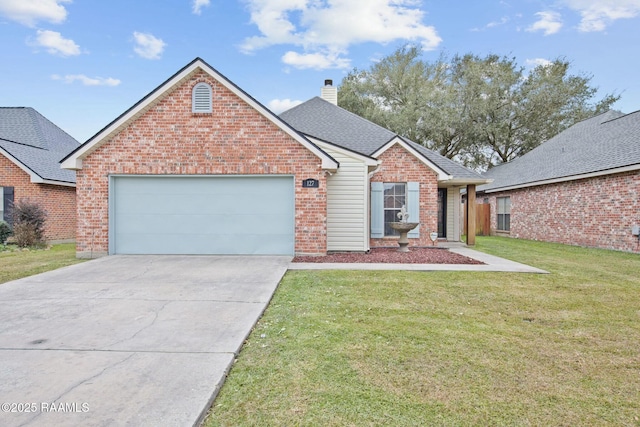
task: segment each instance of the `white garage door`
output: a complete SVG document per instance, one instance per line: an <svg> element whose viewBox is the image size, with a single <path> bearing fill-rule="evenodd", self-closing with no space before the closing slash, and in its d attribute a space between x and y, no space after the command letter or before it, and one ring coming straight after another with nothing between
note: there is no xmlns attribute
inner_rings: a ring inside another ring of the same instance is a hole
<svg viewBox="0 0 640 427"><path fill-rule="evenodd" d="M112 176L110 192L110 253L115 254L273 254L292 255L294 251L294 177L286 176Z"/></svg>

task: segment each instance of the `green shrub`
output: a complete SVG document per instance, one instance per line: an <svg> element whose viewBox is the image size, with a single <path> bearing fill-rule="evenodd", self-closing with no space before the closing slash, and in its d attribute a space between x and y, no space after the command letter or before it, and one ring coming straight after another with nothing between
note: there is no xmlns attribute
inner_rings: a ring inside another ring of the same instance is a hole
<svg viewBox="0 0 640 427"><path fill-rule="evenodd" d="M11 234L12 232L11 227L4 221L0 220L0 245L4 245Z"/></svg>
<svg viewBox="0 0 640 427"><path fill-rule="evenodd" d="M45 224L47 216L46 210L39 204L23 199L14 205L12 210L13 224L13 236L16 242L19 247L39 246L44 244L44 238Z"/></svg>

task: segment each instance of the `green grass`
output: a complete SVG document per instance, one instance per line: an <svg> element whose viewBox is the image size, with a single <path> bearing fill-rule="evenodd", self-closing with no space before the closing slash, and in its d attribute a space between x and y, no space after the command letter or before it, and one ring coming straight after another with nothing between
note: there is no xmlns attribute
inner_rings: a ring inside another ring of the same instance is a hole
<svg viewBox="0 0 640 427"><path fill-rule="evenodd" d="M204 425L208 426L269 425L377 426L382 425L415 426L503 425L510 426L583 425L640 426L640 255L500 238L478 238L477 249L551 271L548 275L507 273L293 271L286 274L268 309L245 344Z"/></svg>
<svg viewBox="0 0 640 427"><path fill-rule="evenodd" d="M78 263L84 261L76 258L75 243L54 245L49 249L36 249L25 251L16 250L10 251L0 252L0 284L10 281L66 266Z"/></svg>

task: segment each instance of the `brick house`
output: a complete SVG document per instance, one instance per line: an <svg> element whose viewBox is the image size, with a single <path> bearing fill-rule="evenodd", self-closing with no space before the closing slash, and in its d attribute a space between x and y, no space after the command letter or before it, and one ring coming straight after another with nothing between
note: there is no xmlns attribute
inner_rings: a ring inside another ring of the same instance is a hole
<svg viewBox="0 0 640 427"><path fill-rule="evenodd" d="M403 204L421 225L411 236L413 245L429 245L428 234L439 229L442 239L460 240L459 211L460 187L488 182L482 176L334 105L337 95L332 85L324 88L329 101L317 97L278 117L198 57L62 160L62 167L76 171L78 199L77 253L81 258L123 253L188 254L325 254L329 251L367 251L371 246L392 245L397 238L386 226Z"/></svg>
<svg viewBox="0 0 640 427"><path fill-rule="evenodd" d="M11 209L13 204L23 199L38 203L49 213L45 225L45 238L49 241L71 240L75 238L76 224L76 205L75 172L61 169L59 163L62 158L79 146L78 142L32 108L24 107L0 107L0 219L11 223Z"/></svg>
<svg viewBox="0 0 640 427"><path fill-rule="evenodd" d="M478 201L491 204L491 233L527 239L634 252L640 252L639 238L634 229L640 222L640 112L626 114L610 111L574 125L523 156L505 164L490 169L484 176L493 179L492 183L478 187Z"/></svg>

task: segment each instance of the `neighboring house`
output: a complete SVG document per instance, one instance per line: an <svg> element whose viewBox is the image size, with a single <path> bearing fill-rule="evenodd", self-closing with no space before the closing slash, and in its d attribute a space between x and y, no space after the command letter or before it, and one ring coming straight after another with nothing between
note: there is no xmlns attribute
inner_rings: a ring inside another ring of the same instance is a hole
<svg viewBox="0 0 640 427"><path fill-rule="evenodd" d="M460 240L459 201L461 187L488 182L485 178L342 109L318 97L278 117L198 57L65 158L62 167L77 171L78 189L77 253L80 258L114 254L325 254L329 251L367 251L372 246L395 245L397 237L385 226L405 204L411 215L410 220L422 223L413 235L412 245L430 245L429 233L437 230L444 239ZM335 98L334 87L323 90Z"/></svg>
<svg viewBox="0 0 640 427"><path fill-rule="evenodd" d="M484 175L495 180L490 184L478 187L478 199L491 204L491 226L493 234L503 234L519 238L636 252L640 251L639 239L633 232L634 226L640 225L640 111L625 115L615 111L610 111L574 125L523 156L491 169Z"/></svg>
<svg viewBox="0 0 640 427"><path fill-rule="evenodd" d="M45 225L45 238L50 241L75 239L76 226L76 204L75 171L60 169L60 160L79 146L78 142L32 108L24 107L0 107L0 218L11 224L11 206L23 199L40 204L48 213Z"/></svg>

